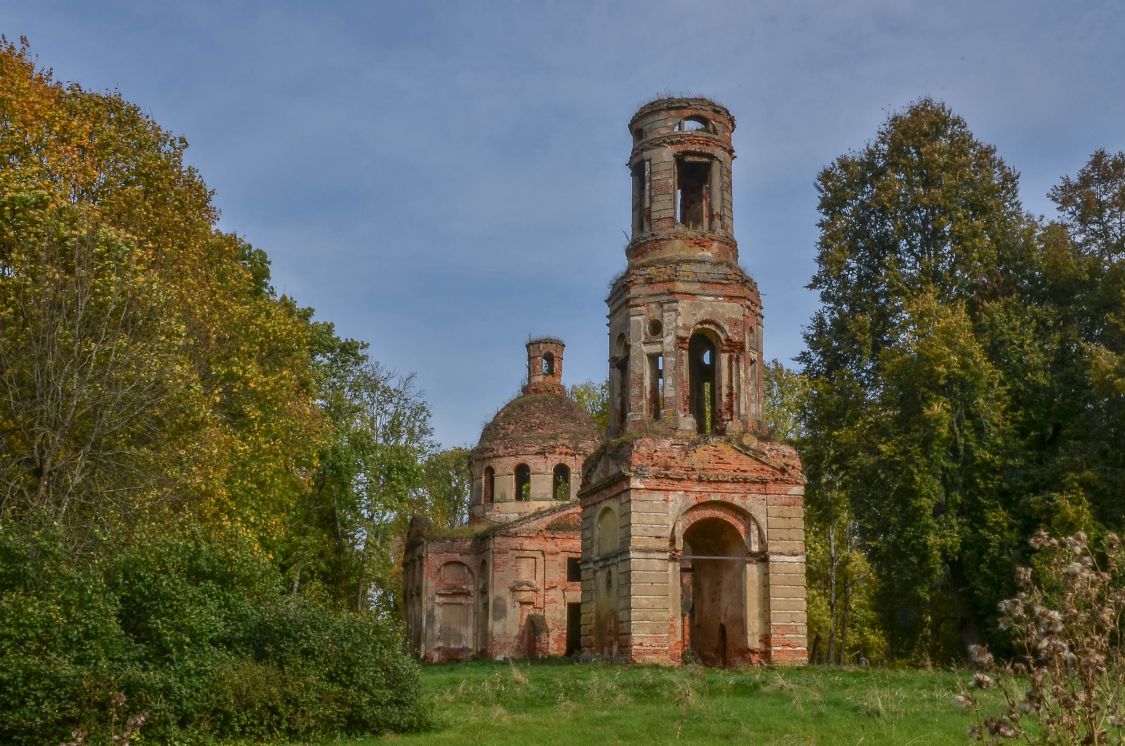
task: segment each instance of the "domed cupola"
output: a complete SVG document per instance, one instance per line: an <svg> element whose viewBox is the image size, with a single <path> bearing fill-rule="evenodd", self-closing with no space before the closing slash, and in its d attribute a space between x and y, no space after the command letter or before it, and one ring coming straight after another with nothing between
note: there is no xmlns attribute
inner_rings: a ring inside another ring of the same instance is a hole
<svg viewBox="0 0 1125 746"><path fill-rule="evenodd" d="M561 382L564 344L555 338L539 338L527 342L528 380L520 395L508 402L483 429L480 439L470 456L473 485L470 513L474 521L506 522L575 498L579 487L582 462L600 443L602 434L588 413L568 396Z"/></svg>

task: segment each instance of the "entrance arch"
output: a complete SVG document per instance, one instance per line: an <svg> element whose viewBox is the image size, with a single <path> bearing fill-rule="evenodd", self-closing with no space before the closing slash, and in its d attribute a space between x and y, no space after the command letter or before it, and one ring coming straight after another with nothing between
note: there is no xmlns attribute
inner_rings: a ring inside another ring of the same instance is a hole
<svg viewBox="0 0 1125 746"><path fill-rule="evenodd" d="M684 560L681 564L681 592L686 594L687 627L685 631L692 651L703 664L714 666L726 666L746 658L746 564L748 553L743 537L733 525L722 518L712 517L693 522L684 532Z"/></svg>
<svg viewBox="0 0 1125 746"><path fill-rule="evenodd" d="M769 660L769 624L768 557L765 551L765 537L756 519L747 511L726 501L715 500L698 503L681 514L671 537L671 548L679 558L681 609L681 640L685 654L707 665L724 666Z"/></svg>

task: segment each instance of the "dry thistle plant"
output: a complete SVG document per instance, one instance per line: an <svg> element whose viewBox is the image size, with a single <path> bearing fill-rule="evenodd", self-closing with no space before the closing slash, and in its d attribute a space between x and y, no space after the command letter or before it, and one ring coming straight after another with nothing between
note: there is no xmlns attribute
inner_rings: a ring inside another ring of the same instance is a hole
<svg viewBox="0 0 1125 746"><path fill-rule="evenodd" d="M1054 744L1125 744L1125 708L1122 703L1125 686L1125 651L1123 645L1125 606L1125 556L1118 536L1111 534L1107 537L1103 562L1098 562L1083 532L1064 539L1053 538L1040 529L1029 541L1043 560L1035 574L1029 566L1017 569L1018 595L1001 603L999 626L1012 632L1018 651L1016 660L999 667L987 649L976 645L969 651L978 671L956 699L959 705L973 714L975 722L968 730L973 739L990 743L1011 739ZM988 714L974 690L997 688L1005 700L1001 712Z"/></svg>
<svg viewBox="0 0 1125 746"><path fill-rule="evenodd" d="M126 703L126 698L124 692L117 692L111 700L111 722L108 743L126 745L140 739L139 730L149 716L147 711L136 713L130 716L122 723L120 719ZM90 736L82 729L73 731L70 740L61 742L59 746L87 746Z"/></svg>

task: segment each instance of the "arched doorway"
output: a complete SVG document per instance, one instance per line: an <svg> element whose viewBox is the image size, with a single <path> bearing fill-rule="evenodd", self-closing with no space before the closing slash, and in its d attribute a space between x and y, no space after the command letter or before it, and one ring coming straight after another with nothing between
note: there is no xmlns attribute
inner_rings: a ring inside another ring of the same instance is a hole
<svg viewBox="0 0 1125 746"><path fill-rule="evenodd" d="M747 659L747 548L743 537L734 525L720 517L708 517L692 523L683 533L683 553L681 561L681 587L685 642L698 660L706 665L725 667Z"/></svg>

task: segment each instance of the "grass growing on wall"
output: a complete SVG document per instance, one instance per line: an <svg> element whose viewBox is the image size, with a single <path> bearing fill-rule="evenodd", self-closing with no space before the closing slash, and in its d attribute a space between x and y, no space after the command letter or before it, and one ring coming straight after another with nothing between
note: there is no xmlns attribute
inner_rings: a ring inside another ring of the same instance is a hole
<svg viewBox="0 0 1125 746"><path fill-rule="evenodd" d="M922 744L966 742L967 716L953 704L960 677L956 673L906 670L825 668L713 670L693 666L678 668L612 666L603 664L537 664L486 662L425 667L422 680L434 706L438 729L428 733L346 742L350 744L582 744L743 743L766 744Z"/></svg>

